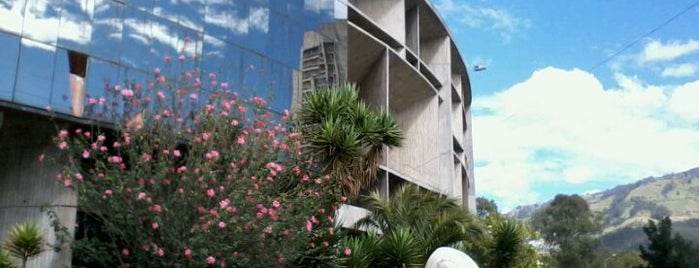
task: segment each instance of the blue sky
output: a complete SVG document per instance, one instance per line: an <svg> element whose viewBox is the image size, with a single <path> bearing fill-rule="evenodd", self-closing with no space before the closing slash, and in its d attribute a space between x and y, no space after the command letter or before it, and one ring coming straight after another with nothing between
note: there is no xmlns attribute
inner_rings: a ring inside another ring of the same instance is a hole
<svg viewBox="0 0 699 268"><path fill-rule="evenodd" d="M550 199L558 193L582 193L598 191L646 177L682 171L699 166L699 7L694 0L655 1L651 0L588 1L458 0L432 0L434 5L442 15L454 36L463 56L470 66L478 64L486 65L488 69L482 72L471 72L474 152L477 195L494 199L503 210ZM685 13L663 26L665 22L689 7ZM614 57L610 56L633 44Z"/></svg>

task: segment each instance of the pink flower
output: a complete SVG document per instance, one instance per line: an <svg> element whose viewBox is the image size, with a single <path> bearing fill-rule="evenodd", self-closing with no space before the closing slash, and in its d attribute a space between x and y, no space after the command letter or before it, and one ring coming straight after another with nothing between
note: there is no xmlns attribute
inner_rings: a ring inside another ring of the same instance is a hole
<svg viewBox="0 0 699 268"><path fill-rule="evenodd" d="M160 99L164 99L165 98L165 94L161 91L160 90L157 94L157 95Z"/></svg>
<svg viewBox="0 0 699 268"><path fill-rule="evenodd" d="M82 152L82 157L86 159L90 157L90 155L89 151L85 150Z"/></svg>
<svg viewBox="0 0 699 268"><path fill-rule="evenodd" d="M208 256L206 259L207 264L211 265L215 264L216 260L213 256Z"/></svg>
<svg viewBox="0 0 699 268"><path fill-rule="evenodd" d="M203 133L202 134L202 138L204 141L208 141L210 139L211 135L211 133L209 132L205 132Z"/></svg>
<svg viewBox="0 0 699 268"><path fill-rule="evenodd" d="M352 252L353 251L349 248L345 248L344 253L346 256L350 256Z"/></svg>
<svg viewBox="0 0 699 268"><path fill-rule="evenodd" d="M206 193L208 197L213 197L215 194L215 190L213 189L208 189L207 188Z"/></svg>
<svg viewBox="0 0 699 268"><path fill-rule="evenodd" d="M137 200L141 200L145 199L147 195L145 193L141 192L137 195Z"/></svg>
<svg viewBox="0 0 699 268"><path fill-rule="evenodd" d="M220 155L217 151L213 150L205 154L205 156L207 159L216 160L218 159Z"/></svg>
<svg viewBox="0 0 699 268"><path fill-rule="evenodd" d="M166 63L170 63L171 59L170 56L165 56L163 59L164 62Z"/></svg>
<svg viewBox="0 0 699 268"><path fill-rule="evenodd" d="M182 61L186 58L185 57L182 53L180 56L179 54L179 60Z"/></svg>
<svg viewBox="0 0 699 268"><path fill-rule="evenodd" d="M125 89L121 91L121 95L125 97L132 97L134 94L135 93L131 90L129 89Z"/></svg>
<svg viewBox="0 0 699 268"><path fill-rule="evenodd" d="M184 250L184 256L187 258L191 258L192 253L191 249L188 248Z"/></svg>
<svg viewBox="0 0 699 268"><path fill-rule="evenodd" d="M234 120L231 121L231 125L236 126L239 124L239 121L234 119Z"/></svg>
<svg viewBox="0 0 699 268"><path fill-rule="evenodd" d="M161 71L161 69L159 68L155 68L154 71L155 74L159 74Z"/></svg>
<svg viewBox="0 0 699 268"><path fill-rule="evenodd" d="M98 141L103 141L107 138L103 135L100 135L97 137Z"/></svg>
<svg viewBox="0 0 699 268"><path fill-rule="evenodd" d="M72 183L73 182L69 179L65 179L67 180L64 180L64 183L65 187L71 187Z"/></svg>
<svg viewBox="0 0 699 268"><path fill-rule="evenodd" d="M45 107L46 111L51 112L52 110L51 106L47 106Z"/></svg>
<svg viewBox="0 0 699 268"><path fill-rule="evenodd" d="M140 158L144 161L147 162L151 160L152 159L151 155L147 153L143 153L142 157Z"/></svg>
<svg viewBox="0 0 699 268"><path fill-rule="evenodd" d="M40 161L38 162L43 162L45 157L45 156L46 155L42 154L40 155L38 160Z"/></svg>
<svg viewBox="0 0 699 268"><path fill-rule="evenodd" d="M66 149L68 146L66 142L64 141L63 141L59 143L58 146L59 149L62 150Z"/></svg>
<svg viewBox="0 0 699 268"><path fill-rule="evenodd" d="M194 93L190 94L189 97L190 99L194 99L194 100L198 99L198 95Z"/></svg>
<svg viewBox="0 0 699 268"><path fill-rule="evenodd" d="M61 139L63 139L67 137L68 133L68 131L66 130L60 130L58 136Z"/></svg>
<svg viewBox="0 0 699 268"><path fill-rule="evenodd" d="M153 222L151 225L152 229L154 229L154 230L159 228L159 223L157 222Z"/></svg>
<svg viewBox="0 0 699 268"><path fill-rule="evenodd" d="M237 139L237 143L241 145L245 144L245 140L244 136L239 136Z"/></svg>
<svg viewBox="0 0 699 268"><path fill-rule="evenodd" d="M156 251L156 252L159 257L163 257L164 255L164 250L162 248L158 248Z"/></svg>
<svg viewBox="0 0 699 268"><path fill-rule="evenodd" d="M120 85L115 85L114 88L115 91L120 91L121 89Z"/></svg>
<svg viewBox="0 0 699 268"><path fill-rule="evenodd" d="M112 190L108 189L106 190L105 191L105 195L107 196L111 196L113 194Z"/></svg>
<svg viewBox="0 0 699 268"><path fill-rule="evenodd" d="M173 154L175 157L179 157L181 156L181 152L179 150L175 150L174 149Z"/></svg>
<svg viewBox="0 0 699 268"><path fill-rule="evenodd" d="M83 177L80 173L76 173L75 176L76 179L80 181L84 180L83 179Z"/></svg>
<svg viewBox="0 0 699 268"><path fill-rule="evenodd" d="M281 206L280 202L279 202L276 200L275 199L272 203L272 206L275 208L279 208Z"/></svg>
<svg viewBox="0 0 699 268"><path fill-rule="evenodd" d="M323 241L322 243L323 247L329 247L329 242L327 241Z"/></svg>
<svg viewBox="0 0 699 268"><path fill-rule="evenodd" d="M227 199L220 201L219 204L221 208L223 208L227 207L230 203L230 199Z"/></svg>
<svg viewBox="0 0 699 268"><path fill-rule="evenodd" d="M221 222L218 223L219 228L225 228L226 227L226 223L225 223L221 221Z"/></svg>
<svg viewBox="0 0 699 268"><path fill-rule="evenodd" d="M123 249L121 253L123 256L129 256L130 253L128 249Z"/></svg>
<svg viewBox="0 0 699 268"><path fill-rule="evenodd" d="M313 223L312 225L311 221L306 221L305 228L308 233L310 233L312 230Z"/></svg>
<svg viewBox="0 0 699 268"><path fill-rule="evenodd" d="M156 204L152 206L152 211L156 213L161 213L162 211L162 207L158 204Z"/></svg>

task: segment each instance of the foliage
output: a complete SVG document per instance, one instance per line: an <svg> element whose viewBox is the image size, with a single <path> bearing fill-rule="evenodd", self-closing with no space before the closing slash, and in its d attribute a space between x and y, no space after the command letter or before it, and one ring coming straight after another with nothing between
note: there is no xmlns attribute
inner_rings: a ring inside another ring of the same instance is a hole
<svg viewBox="0 0 699 268"><path fill-rule="evenodd" d="M476 203L477 215L480 217L486 217L490 215L497 215L499 214L497 205L494 200L485 198L483 197L477 197L476 199Z"/></svg>
<svg viewBox="0 0 699 268"><path fill-rule="evenodd" d="M483 220L488 229L487 235L482 239L466 245L466 251L483 267L496 267L500 268L515 267L531 267L536 266L539 259L535 248L527 243L535 238L535 234L529 227L515 219L496 214L487 217Z"/></svg>
<svg viewBox="0 0 699 268"><path fill-rule="evenodd" d="M645 247L640 245L641 258L648 262L648 268L660 268L699 267L699 247L686 240L678 234L672 235L672 221L668 216L656 223L652 220L649 220L647 225L642 228L650 243Z"/></svg>
<svg viewBox="0 0 699 268"><path fill-rule="evenodd" d="M607 267L612 268L619 268L642 267L646 267L647 263L640 256L638 252L626 251L617 253L611 258L607 259Z"/></svg>
<svg viewBox="0 0 699 268"><path fill-rule="evenodd" d="M12 257L3 247L0 247L0 268L12 268L17 267L13 264Z"/></svg>
<svg viewBox="0 0 699 268"><path fill-rule="evenodd" d="M473 217L453 200L437 193L421 189L413 185L403 185L389 198L381 196L377 191L365 197L363 203L370 212L368 216L357 222L356 228L369 231L362 235L346 239L342 245L350 249L352 254L343 258L340 262L347 267L422 267L432 252L442 246L457 246L463 243L482 239L485 235L484 230Z"/></svg>
<svg viewBox="0 0 699 268"><path fill-rule="evenodd" d="M38 225L35 222L29 221L28 222L20 223L13 225L10 229L7 240L4 245L5 250L11 255L21 260L22 262L22 267L26 267L26 262L31 258L41 254L44 250L44 239Z"/></svg>
<svg viewBox="0 0 699 268"><path fill-rule="evenodd" d="M343 194L351 198L357 197L362 187L372 184L378 173L379 164L383 157L384 146L392 147L400 146L403 136L397 123L386 109L375 110L359 99L359 90L354 84L343 84L333 88L318 89L309 93L305 97L297 118L299 127L304 136L304 143L308 145L305 152L319 160L325 172L342 181L343 187Z"/></svg>
<svg viewBox="0 0 699 268"><path fill-rule="evenodd" d="M110 115L117 123L113 129L61 129L54 140L60 154L52 160L62 169L56 178L64 185L78 192L78 205L84 216L83 221L92 223L80 226L72 246L76 256L83 257L84 265L92 267L204 267L216 265L231 267L273 267L284 266L318 247L333 248L325 238L334 236L334 212L344 199L339 191L341 181L324 174L316 161L301 152L301 134L290 129L288 112L280 115L270 112L264 99L258 97L244 98L232 91L213 74L201 78L197 70L178 69L179 65L166 58L167 68L153 70L155 80L146 84L126 83L122 86L105 83L106 94L105 101L89 98L87 110Z"/></svg>
<svg viewBox="0 0 699 268"><path fill-rule="evenodd" d="M600 226L595 216L591 211L586 201L581 197L577 195L571 195L571 196L559 194L554 199L548 207L536 212L532 219L532 224L540 233L546 242L555 248L552 256L559 266L566 267L588 267L590 260L594 259L595 251L597 244L596 234L600 231Z"/></svg>

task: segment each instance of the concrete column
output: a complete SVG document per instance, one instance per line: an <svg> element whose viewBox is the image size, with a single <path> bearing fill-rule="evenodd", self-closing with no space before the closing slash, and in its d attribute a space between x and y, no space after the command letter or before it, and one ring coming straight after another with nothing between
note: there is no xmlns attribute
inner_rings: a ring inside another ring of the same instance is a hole
<svg viewBox="0 0 699 268"><path fill-rule="evenodd" d="M55 123L42 117L25 113L5 110L3 123L0 127L0 160L0 241L5 241L9 229L12 225L30 220L38 223L42 230L46 241L53 244L55 239L53 230L50 226L50 221L46 213L41 211L42 206L55 205L54 209L57 213L62 224L69 228L70 233L73 233L76 212L77 196L74 191L67 189L56 181L54 176L58 169L45 163L40 163L38 157L43 153L50 154L55 148L51 143L51 137L56 133ZM66 248L59 252L55 252L52 248L47 247L45 252L29 261L27 267L58 267L71 266L71 255L70 250Z"/></svg>

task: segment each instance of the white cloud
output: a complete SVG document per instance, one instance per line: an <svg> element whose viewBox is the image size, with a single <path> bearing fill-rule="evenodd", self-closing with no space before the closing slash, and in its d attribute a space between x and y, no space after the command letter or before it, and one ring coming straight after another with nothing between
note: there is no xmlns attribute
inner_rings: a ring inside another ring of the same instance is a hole
<svg viewBox="0 0 699 268"><path fill-rule="evenodd" d="M692 39L687 40L689 41L683 42L676 40L663 43L657 40L652 40L646 44L640 57L641 62L666 61L673 60L699 51L699 41Z"/></svg>
<svg viewBox="0 0 699 268"><path fill-rule="evenodd" d="M667 67L664 68L661 74L662 77L673 77L677 78L686 77L691 77L695 75L699 69L699 64L685 63L684 64L680 64Z"/></svg>
<svg viewBox="0 0 699 268"><path fill-rule="evenodd" d="M508 10L474 5L471 3L455 3L454 0L439 0L435 2L435 6L440 12L445 19L453 19L471 28L476 28L491 31L499 32L504 42L510 42L515 35L524 29L531 27L531 20L517 17L509 12Z"/></svg>
<svg viewBox="0 0 699 268"><path fill-rule="evenodd" d="M600 182L625 183L644 177L685 170L696 166L699 158L699 110L694 104L699 98L699 80L675 87L650 85L636 78L619 74L615 76L618 85L614 88L605 88L594 75L580 70L564 70L548 67L537 71L527 80L499 93L474 99L474 158L481 164L476 167L476 188L480 195L492 196L502 200L500 205L506 209L530 203L532 199L545 198L536 194L535 187L577 186L589 183Z"/></svg>

